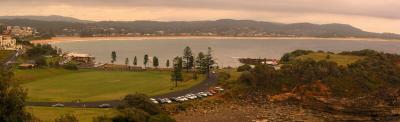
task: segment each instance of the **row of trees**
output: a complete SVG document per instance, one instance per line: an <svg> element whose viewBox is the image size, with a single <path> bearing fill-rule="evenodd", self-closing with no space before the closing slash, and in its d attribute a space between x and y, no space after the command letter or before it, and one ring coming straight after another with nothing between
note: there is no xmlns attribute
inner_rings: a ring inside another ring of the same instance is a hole
<svg viewBox="0 0 400 122"><path fill-rule="evenodd" d="M182 69L185 69L187 73L191 70L196 69L202 74L209 73L211 66L215 64L215 62L212 56L212 50L209 46L207 53L200 52L195 60L191 48L188 45L184 50L183 56L174 58L173 64L174 66L177 62L178 64L177 58L180 58L182 65ZM152 60L153 66L154 67L159 67L159 61L158 57L154 56ZM111 63L115 63L117 59L117 56L116 51L112 51L111 56ZM148 55L146 53L144 56L143 63L145 67L147 67L150 60ZM137 56L135 56L133 61L132 64L135 66L139 65L138 64ZM125 58L125 65L129 65L130 63L130 62L129 58ZM166 60L166 67L169 68L170 66L170 60Z"/></svg>
<svg viewBox="0 0 400 122"><path fill-rule="evenodd" d="M159 66L159 61L158 57L154 56L152 60L153 66L154 67L158 68ZM111 56L111 63L115 63L117 58L117 55L115 51L112 51ZM145 57L144 58L143 63L145 67L147 67L150 59L149 60L149 56L147 54L143 56ZM139 65L138 64L138 61L137 56L135 56L133 62L131 63L135 66ZM129 58L125 58L125 65L129 65L130 63L130 62ZM166 63L166 67L169 67L170 63L169 65L169 60L167 60Z"/></svg>
<svg viewBox="0 0 400 122"><path fill-rule="evenodd" d="M178 56L174 58L173 63L173 68L171 76L171 80L175 82L175 86L176 88L179 81L183 81L183 76L181 71L186 70L186 72L193 71L193 78L197 78L197 72L203 74L209 74L212 67L215 63L215 62L212 56L212 50L209 46L207 53L205 54L202 52L199 53L197 58L194 57L191 49L188 45L184 50L182 58ZM169 64L169 60L168 63L166 64Z"/></svg>

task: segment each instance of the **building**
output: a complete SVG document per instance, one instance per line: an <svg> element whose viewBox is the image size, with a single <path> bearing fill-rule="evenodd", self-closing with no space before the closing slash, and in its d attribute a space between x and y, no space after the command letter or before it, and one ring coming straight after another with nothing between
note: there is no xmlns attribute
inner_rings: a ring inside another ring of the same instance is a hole
<svg viewBox="0 0 400 122"><path fill-rule="evenodd" d="M16 39L15 39L10 36L0 35L0 49L3 50L17 50L17 48Z"/></svg>
<svg viewBox="0 0 400 122"><path fill-rule="evenodd" d="M64 60L64 64L65 63L72 61L77 62L83 64L93 64L94 66L95 61L94 63L95 57L88 54L73 53L69 53L63 56Z"/></svg>
<svg viewBox="0 0 400 122"><path fill-rule="evenodd" d="M4 34L10 35L16 37L20 37L33 36L37 33L36 30L30 27L26 27L14 26L7 26L5 32L4 30Z"/></svg>
<svg viewBox="0 0 400 122"><path fill-rule="evenodd" d="M33 69L35 66L35 64L23 63L25 64L21 64L17 67L20 69Z"/></svg>

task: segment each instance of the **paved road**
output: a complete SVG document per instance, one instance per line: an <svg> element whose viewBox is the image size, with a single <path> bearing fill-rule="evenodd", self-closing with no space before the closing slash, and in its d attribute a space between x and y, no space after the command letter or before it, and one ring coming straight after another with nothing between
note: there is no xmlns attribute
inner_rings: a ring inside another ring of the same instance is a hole
<svg viewBox="0 0 400 122"><path fill-rule="evenodd" d="M207 90L211 87L217 84L217 78L216 74L211 74L208 78L199 84L192 87L192 88L175 92L169 93L162 95L154 96L154 98L161 98L182 96L187 94L190 93L196 93ZM58 103L63 104L64 104L65 107L80 107L95 108L102 104L109 104L113 106L116 106L120 104L120 100L112 100L108 101L104 101L84 102L79 102L81 103L73 102L28 102L27 105L30 106L50 106Z"/></svg>

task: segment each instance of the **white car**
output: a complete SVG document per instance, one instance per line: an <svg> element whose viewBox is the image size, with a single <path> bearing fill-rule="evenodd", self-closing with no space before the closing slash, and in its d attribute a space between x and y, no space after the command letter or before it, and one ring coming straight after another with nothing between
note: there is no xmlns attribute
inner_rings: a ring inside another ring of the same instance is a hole
<svg viewBox="0 0 400 122"><path fill-rule="evenodd" d="M150 98L150 101L153 103L158 104L159 103L156 99L152 98Z"/></svg>
<svg viewBox="0 0 400 122"><path fill-rule="evenodd" d="M61 104L60 103L52 105L52 107L64 107L64 104Z"/></svg>
<svg viewBox="0 0 400 122"><path fill-rule="evenodd" d="M215 87L215 90L219 91L223 91L225 90L220 87Z"/></svg>
<svg viewBox="0 0 400 122"><path fill-rule="evenodd" d="M172 101L170 99L166 98L164 98L165 102L168 103L172 103Z"/></svg>
<svg viewBox="0 0 400 122"><path fill-rule="evenodd" d="M192 99L190 100L195 99L198 97L193 94L188 94L184 96L188 99Z"/></svg>
<svg viewBox="0 0 400 122"><path fill-rule="evenodd" d="M205 97L209 96L207 94L203 92L199 92L198 94L204 97Z"/></svg>

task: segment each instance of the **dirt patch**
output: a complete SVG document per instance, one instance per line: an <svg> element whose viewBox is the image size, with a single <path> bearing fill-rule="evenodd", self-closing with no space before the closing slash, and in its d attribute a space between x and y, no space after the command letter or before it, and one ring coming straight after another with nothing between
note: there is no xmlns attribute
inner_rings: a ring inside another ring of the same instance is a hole
<svg viewBox="0 0 400 122"><path fill-rule="evenodd" d="M179 122L251 122L284 121L324 121L324 118L316 116L309 110L303 109L298 106L286 105L270 103L262 105L250 104L240 105L233 103L223 103L225 104L220 104L210 107L203 109L196 109L183 112L174 115L174 118Z"/></svg>

